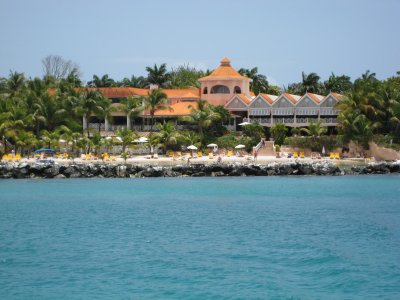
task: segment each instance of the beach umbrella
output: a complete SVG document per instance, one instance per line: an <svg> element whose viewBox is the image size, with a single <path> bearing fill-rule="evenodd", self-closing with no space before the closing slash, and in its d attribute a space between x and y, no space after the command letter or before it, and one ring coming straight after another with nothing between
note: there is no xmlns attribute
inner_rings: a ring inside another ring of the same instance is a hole
<svg viewBox="0 0 400 300"><path fill-rule="evenodd" d="M122 142L122 138L120 137L116 137L116 139L120 142Z"/></svg>
<svg viewBox="0 0 400 300"><path fill-rule="evenodd" d="M237 124L240 126L244 126L252 124L248 122L244 122Z"/></svg>
<svg viewBox="0 0 400 300"><path fill-rule="evenodd" d="M59 139L60 144L61 143L65 143L66 141L63 139Z"/></svg>
<svg viewBox="0 0 400 300"><path fill-rule="evenodd" d="M197 146L191 145L187 147L187 149L192 150L196 150L199 148L195 147Z"/></svg>
<svg viewBox="0 0 400 300"><path fill-rule="evenodd" d="M109 140L113 139L111 138L113 137L108 136L104 139Z"/></svg>
<svg viewBox="0 0 400 300"><path fill-rule="evenodd" d="M137 143L144 143L148 142L148 138L144 137L140 137L139 139L135 139L134 142Z"/></svg>
<svg viewBox="0 0 400 300"><path fill-rule="evenodd" d="M242 149L246 147L246 146L242 144L238 144L240 145L235 146L235 149Z"/></svg>
<svg viewBox="0 0 400 300"><path fill-rule="evenodd" d="M214 143L210 143L212 144L208 144L207 147L209 147L213 148L218 147L218 145Z"/></svg>
<svg viewBox="0 0 400 300"><path fill-rule="evenodd" d="M48 148L40 148L42 149L35 150L34 153L49 152L55 153L56 151L56 150Z"/></svg>
<svg viewBox="0 0 400 300"><path fill-rule="evenodd" d="M325 152L325 147L323 146L322 150L322 154L325 155L326 151Z"/></svg>

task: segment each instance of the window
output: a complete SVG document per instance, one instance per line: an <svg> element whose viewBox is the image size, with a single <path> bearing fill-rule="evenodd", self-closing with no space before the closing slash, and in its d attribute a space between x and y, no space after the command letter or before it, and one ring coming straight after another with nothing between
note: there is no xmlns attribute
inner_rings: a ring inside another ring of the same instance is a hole
<svg viewBox="0 0 400 300"><path fill-rule="evenodd" d="M241 92L241 91L240 87L236 86L235 85L234 92L236 94L240 94Z"/></svg>
<svg viewBox="0 0 400 300"><path fill-rule="evenodd" d="M203 90L203 94L208 94L208 89L206 86Z"/></svg>
<svg viewBox="0 0 400 300"><path fill-rule="evenodd" d="M229 94L230 92L228 87L223 85L217 85L212 87L210 93L213 94Z"/></svg>

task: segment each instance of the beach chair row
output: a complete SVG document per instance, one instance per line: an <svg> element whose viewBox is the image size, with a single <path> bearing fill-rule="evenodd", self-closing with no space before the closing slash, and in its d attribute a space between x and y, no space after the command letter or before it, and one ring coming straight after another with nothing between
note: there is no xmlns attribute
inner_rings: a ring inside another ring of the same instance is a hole
<svg viewBox="0 0 400 300"><path fill-rule="evenodd" d="M340 159L340 154L339 152L335 152L334 154L334 152L330 152L329 158L332 159Z"/></svg>
<svg viewBox="0 0 400 300"><path fill-rule="evenodd" d="M8 162L6 161L12 162L10 161L15 161L17 162L21 160L21 155L18 153L14 155L10 153L9 154L5 154L2 156L2 160Z"/></svg>

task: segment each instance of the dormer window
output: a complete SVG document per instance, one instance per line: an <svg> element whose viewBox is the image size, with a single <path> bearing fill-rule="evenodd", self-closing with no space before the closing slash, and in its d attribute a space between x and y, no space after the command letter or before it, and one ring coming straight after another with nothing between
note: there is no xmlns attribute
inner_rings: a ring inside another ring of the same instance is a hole
<svg viewBox="0 0 400 300"><path fill-rule="evenodd" d="M234 91L235 94L241 94L241 88L239 86L235 86Z"/></svg>

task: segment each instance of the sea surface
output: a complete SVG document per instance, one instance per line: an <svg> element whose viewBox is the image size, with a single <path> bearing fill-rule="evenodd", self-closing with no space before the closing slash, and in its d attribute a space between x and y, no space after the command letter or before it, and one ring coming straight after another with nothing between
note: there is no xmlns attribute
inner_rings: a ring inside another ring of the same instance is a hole
<svg viewBox="0 0 400 300"><path fill-rule="evenodd" d="M45 180L0 180L0 299L400 299L400 176L342 176L338 177L258 177L210 178L87 179Z"/></svg>

